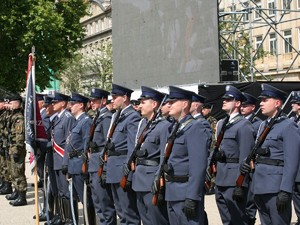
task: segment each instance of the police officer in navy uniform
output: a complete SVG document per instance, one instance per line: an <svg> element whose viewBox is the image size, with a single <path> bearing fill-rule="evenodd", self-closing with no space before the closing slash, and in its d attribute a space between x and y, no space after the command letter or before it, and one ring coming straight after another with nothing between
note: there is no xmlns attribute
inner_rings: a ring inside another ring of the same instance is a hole
<svg viewBox="0 0 300 225"><path fill-rule="evenodd" d="M93 200L94 205L98 216L100 220L100 224L107 225L117 225L116 212L113 200L112 193L110 185L105 185L105 180L103 184L99 183L98 171L100 166L100 162L99 158L103 153L103 149L107 139L108 131L110 125L112 114L106 106L108 96L110 93L104 90L97 88L92 88L90 93L91 101L91 106L92 110L96 111L100 110L100 113L95 125L95 127L93 139L90 145L90 152L89 159L88 170L90 177L90 182ZM102 172L102 179L106 179L106 171ZM104 170L107 168L104 165Z"/></svg>
<svg viewBox="0 0 300 225"><path fill-rule="evenodd" d="M251 122L255 132L255 136L257 133L259 128L261 123L262 123L262 120L255 115L256 106L256 102L259 100L256 97L248 93L244 92L243 93L243 94L246 99L246 100L242 102L241 109L241 115L242 115Z"/></svg>
<svg viewBox="0 0 300 225"><path fill-rule="evenodd" d="M107 169L107 184L111 184L112 192L115 205L121 224L133 224L137 225L140 224L140 218L136 204L136 193L131 189L130 178L128 181L126 187L127 191L125 193L119 184L123 176L124 170L126 161L128 161L135 145L135 138L138 128L138 124L141 119L139 113L135 111L130 103L131 94L133 90L127 88L116 84L112 84L112 92L111 90L113 108L117 111L121 109L121 113L117 123L117 125L112 137L110 147L108 152ZM114 121L116 113L112 116L112 121Z"/></svg>
<svg viewBox="0 0 300 225"><path fill-rule="evenodd" d="M60 204L61 213L60 217L55 217L51 220L51 224L61 224L63 218L66 218L66 213L68 209L62 206L64 206L63 202L69 201L70 197L70 194L66 177L62 172L63 158L64 158L66 141L75 121L75 119L71 113L66 109L68 104L69 96L62 94L58 92L55 92L52 102L54 113L58 113L53 122L52 134L53 150L53 163L54 161L53 167L55 171L57 186L59 192L59 196L58 196Z"/></svg>
<svg viewBox="0 0 300 225"><path fill-rule="evenodd" d="M262 122L262 120L255 115L256 103L258 99L252 95L248 93L242 92L246 100L242 102L241 109L241 115L242 115L251 122L254 129L255 134L255 138L256 137L258 130ZM248 216L249 220L249 225L254 225L256 220L257 207L256 206L254 202L254 195L250 187L252 183L252 173L250 173L249 176L249 182L248 180L249 186L246 209L246 215Z"/></svg>
<svg viewBox="0 0 300 225"><path fill-rule="evenodd" d="M141 147L136 154L136 167L132 177L132 189L137 193L137 204L143 225L165 225L169 224L168 219L166 201L157 207L152 204L152 199L151 186L156 172L160 163L161 156L163 156L168 133L168 129L170 125L169 121L162 118L158 109L165 95L149 87L143 86L141 88L140 104L139 106L141 114L143 118L140 122L137 134L137 140L142 135L144 135L144 141ZM144 130L147 124L152 119L156 112L158 113L157 116L151 123L150 127L143 133Z"/></svg>
<svg viewBox="0 0 300 225"><path fill-rule="evenodd" d="M45 204L48 204L48 215L50 220L54 217L58 218L59 216L59 212L58 193L57 184L55 174L53 167L53 148L51 139L51 135L52 131L54 118L58 115L54 112L52 103L53 97L52 95L47 95L45 96L44 97L44 101L45 111L49 119L49 123L44 123L47 136L48 139L46 156L45 163L47 170L48 179L47 180L47 190L46 194L48 195L48 202ZM44 217L47 216L45 212L42 216Z"/></svg>
<svg viewBox="0 0 300 225"><path fill-rule="evenodd" d="M211 146L212 135L212 131L211 127L209 123L202 114L202 109L204 102L206 98L203 96L193 93L191 106L190 111L191 115L198 121L203 124L206 129L206 134L208 137L208 144L207 149L209 152L210 144Z"/></svg>
<svg viewBox="0 0 300 225"><path fill-rule="evenodd" d="M71 111L76 120L68 136L65 148L65 152L62 169L63 174L68 174L73 181L73 185L75 189L81 203L83 203L84 179L82 175L82 169L83 159L82 155L86 150L89 138L91 123L92 125L92 120L85 111L86 106L89 100L89 98L79 94L73 92L70 97ZM88 216L89 224L95 224L95 210L93 204L91 193L88 188L87 195L87 202ZM64 207L68 209L66 217L66 224L73 224L72 216L71 211L70 201L64 199ZM74 198L74 208L76 211L76 201Z"/></svg>
<svg viewBox="0 0 300 225"><path fill-rule="evenodd" d="M165 199L167 202L168 215L170 224L179 224L183 225L192 224L204 224L204 197L205 193L204 188L204 181L206 172L207 160L207 145L208 139L207 135L203 135L205 132L205 128L202 124L195 120L189 112L193 94L192 92L177 87L171 86L169 88L169 100L170 108L169 115L173 117L176 121L170 130L172 135L174 128L178 127L170 156L164 168L164 176L166 185L165 190ZM156 185L157 183L155 178L153 185L154 192L157 188Z"/></svg>
<svg viewBox="0 0 300 225"><path fill-rule="evenodd" d="M258 156L255 160L255 167L253 175L253 191L255 195L254 199L257 206L262 224L285 225L289 225L291 221L291 200L293 189L295 179L299 164L300 134L295 122L290 120L283 114L281 114L276 121L261 146L262 151L259 151ZM268 117L268 119L264 121L258 133L258 138L264 127L276 114L282 105L286 97L286 93L268 84L262 84L262 91L259 97L261 101L260 105L262 114Z"/></svg>
<svg viewBox="0 0 300 225"><path fill-rule="evenodd" d="M242 102L246 100L242 93L238 89L230 85L226 85L226 91L223 97L223 103L222 110L224 110L229 117L229 121L226 125L223 138L220 145L219 151L216 157L217 161L216 188L215 193L217 205L222 221L224 225L244 225L248 224L248 219L245 215L245 211L248 189L245 185L242 189L236 190L236 180L240 172L239 169L239 165L249 154L254 144L254 130L250 122L242 116L239 112ZM225 120L221 120L217 125L217 137L219 134Z"/></svg>
<svg viewBox="0 0 300 225"><path fill-rule="evenodd" d="M297 223L294 225L300 225L300 166L299 166L296 177L294 186L294 190L292 198L295 211L295 212L297 216ZM298 127L299 130L300 128L300 92L294 92L294 94L291 100L292 110L295 114L295 116L290 119L294 121L297 123Z"/></svg>

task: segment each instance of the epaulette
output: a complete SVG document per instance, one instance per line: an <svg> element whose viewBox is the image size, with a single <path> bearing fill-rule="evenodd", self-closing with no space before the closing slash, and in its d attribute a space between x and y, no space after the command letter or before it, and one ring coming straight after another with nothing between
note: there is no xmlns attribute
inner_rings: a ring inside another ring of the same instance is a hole
<svg viewBox="0 0 300 225"><path fill-rule="evenodd" d="M87 116L83 119L87 119L91 117Z"/></svg>

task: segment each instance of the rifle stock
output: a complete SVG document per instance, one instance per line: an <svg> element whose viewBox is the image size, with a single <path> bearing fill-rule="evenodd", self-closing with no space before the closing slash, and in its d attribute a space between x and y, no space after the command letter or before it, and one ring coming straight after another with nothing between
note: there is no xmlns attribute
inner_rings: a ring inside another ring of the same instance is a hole
<svg viewBox="0 0 300 225"><path fill-rule="evenodd" d="M249 166L252 160L253 161L255 158L257 149L262 145L271 129L275 122L277 118L281 115L282 109L278 109L277 113L276 114L266 125L264 129L260 135L257 139L254 146L251 151L250 153L247 157L245 161ZM248 173L243 173L241 172L236 181L236 186L241 187L247 174Z"/></svg>
<svg viewBox="0 0 300 225"><path fill-rule="evenodd" d="M153 194L152 200L152 204L154 205L158 205L157 204L160 199L160 195L162 195L164 191L165 186L165 182L163 172L163 168L169 158L173 147L174 141L176 137L176 134L179 128L179 122L176 122L175 126L169 138L168 139L165 149L165 151L162 163L160 165L158 174L159 178L156 185L157 185L157 192Z"/></svg>
<svg viewBox="0 0 300 225"><path fill-rule="evenodd" d="M106 162L108 158L108 154L107 156L108 150L108 144L112 143L111 142L111 139L118 123L119 118L121 113L122 108L120 107L121 108L117 110L115 118L113 124L112 124L108 134L106 143L104 147L103 153L101 157L103 158L104 162ZM98 176L101 177L103 172L104 163L102 164L101 164L98 170Z"/></svg>
<svg viewBox="0 0 300 225"><path fill-rule="evenodd" d="M101 109L97 110L97 113L93 119L93 120L92 124L90 128L89 137L86 149L84 153L84 158L85 156L82 166L82 172L83 174L87 174L88 160L88 155L90 151L90 144L93 139L94 135L95 127L96 127L97 119L99 118L100 114L100 110ZM103 99L102 97L101 101L100 106L102 105Z"/></svg>
<svg viewBox="0 0 300 225"><path fill-rule="evenodd" d="M145 140L146 136L146 132L150 127L151 125L156 119L159 115L160 114L160 110L166 98L166 96L165 96L162 101L159 107L154 114L153 114L151 118L147 123L141 134L138 139L137 143L128 161L127 165L129 169L133 172L134 172L135 168L135 160L137 151L141 148L141 146ZM123 189L125 188L128 176L129 175L124 175L121 180L120 185Z"/></svg>
<svg viewBox="0 0 300 225"><path fill-rule="evenodd" d="M220 145L223 139L226 126L229 120L229 115L227 115L224 120L220 133L218 135L213 152L209 165L205 181L205 185L208 191L211 187L211 178L214 177L217 171L216 166L217 163L216 156L219 150Z"/></svg>

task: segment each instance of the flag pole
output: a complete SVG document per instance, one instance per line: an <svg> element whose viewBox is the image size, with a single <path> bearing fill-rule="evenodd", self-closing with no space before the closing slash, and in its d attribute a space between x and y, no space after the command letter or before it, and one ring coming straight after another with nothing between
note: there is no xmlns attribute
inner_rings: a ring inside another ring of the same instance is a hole
<svg viewBox="0 0 300 225"><path fill-rule="evenodd" d="M38 181L37 168L37 164L36 162L34 169L34 181L35 199L36 219L36 225L39 225L39 209L38 204L39 206L38 188ZM32 69L32 75L33 87L35 90L35 59L36 61L35 54L35 48L33 45L32 50L32 66L31 71ZM35 95L34 93L33 98L33 104L34 108L36 106L35 101L36 103ZM34 124L36 124L36 110L33 110L34 114ZM35 141L36 139L36 125L34 126L35 130Z"/></svg>

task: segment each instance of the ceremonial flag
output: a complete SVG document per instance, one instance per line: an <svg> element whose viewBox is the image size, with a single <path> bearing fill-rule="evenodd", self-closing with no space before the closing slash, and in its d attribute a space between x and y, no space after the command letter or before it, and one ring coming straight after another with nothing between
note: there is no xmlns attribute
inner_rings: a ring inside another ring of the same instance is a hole
<svg viewBox="0 0 300 225"><path fill-rule="evenodd" d="M32 171L36 165L36 140L43 141L43 140L47 141L47 138L44 126L43 126L41 117L36 98L35 87L35 66L34 55L30 54L29 56L27 74L26 96L25 105L25 135L26 151L30 154L29 159L31 171Z"/></svg>

